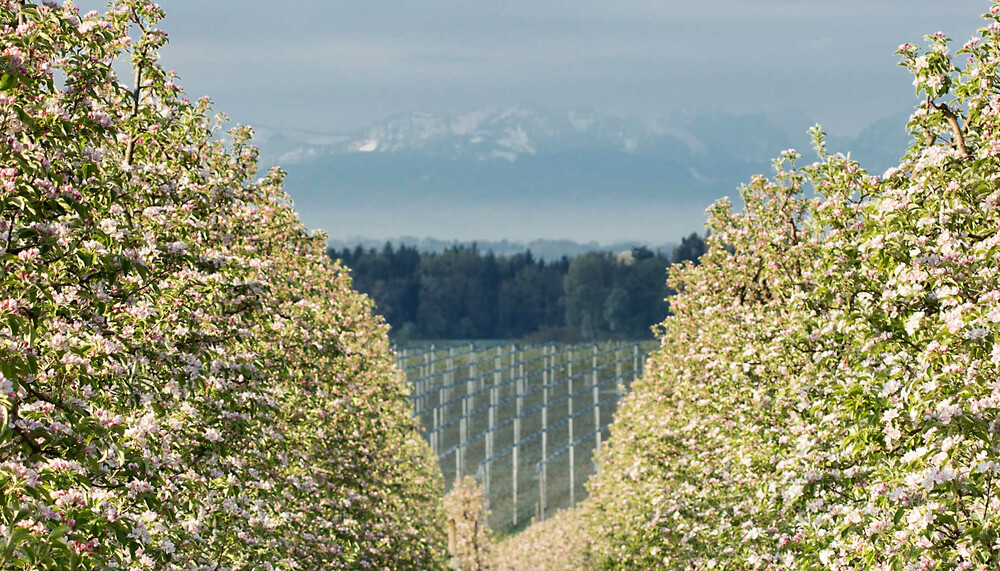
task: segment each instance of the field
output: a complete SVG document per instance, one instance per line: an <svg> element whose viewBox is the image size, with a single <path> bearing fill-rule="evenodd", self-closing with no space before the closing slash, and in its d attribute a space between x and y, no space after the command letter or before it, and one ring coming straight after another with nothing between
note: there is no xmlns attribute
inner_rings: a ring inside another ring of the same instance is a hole
<svg viewBox="0 0 1000 571"><path fill-rule="evenodd" d="M506 345L496 342L424 344L397 348L398 362L412 386L411 398L427 439L437 454L449 490L456 477L473 474L483 486L491 509L491 526L499 532L512 532L559 509L573 505L587 495L583 483L597 470L592 455L605 438L618 401L641 371L646 354L656 346L656 342L628 343L616 342L581 345Z"/></svg>

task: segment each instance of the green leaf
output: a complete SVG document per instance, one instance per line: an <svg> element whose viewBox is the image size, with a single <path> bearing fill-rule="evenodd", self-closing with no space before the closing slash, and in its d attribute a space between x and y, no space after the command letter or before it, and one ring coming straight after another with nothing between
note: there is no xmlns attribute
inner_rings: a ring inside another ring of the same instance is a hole
<svg viewBox="0 0 1000 571"><path fill-rule="evenodd" d="M62 538L71 528L67 525L60 525L52 530L49 534L49 540L57 540Z"/></svg>
<svg viewBox="0 0 1000 571"><path fill-rule="evenodd" d="M36 565L37 559L34 549L29 545L26 545L18 550L23 553L25 557L32 566Z"/></svg>
<svg viewBox="0 0 1000 571"><path fill-rule="evenodd" d="M893 518L894 525L895 524L899 524L900 520L901 520L905 512L905 507L900 507L896 512Z"/></svg>
<svg viewBox="0 0 1000 571"><path fill-rule="evenodd" d="M89 216L91 211L91 207L84 204L80 202L75 201L71 203L71 204L81 218L85 219Z"/></svg>
<svg viewBox="0 0 1000 571"><path fill-rule="evenodd" d="M64 198L60 197L55 200L56 204L60 206L64 211L69 212L73 210L70 204Z"/></svg>
<svg viewBox="0 0 1000 571"><path fill-rule="evenodd" d="M30 536L30 532L24 528L20 527L15 527L11 532L10 536L7 542L7 549L12 549L16 548L18 544L23 542L24 539Z"/></svg>
<svg viewBox="0 0 1000 571"><path fill-rule="evenodd" d="M86 267L90 267L93 265L93 261L94 257L92 253L83 251L77 251L76 255L81 264Z"/></svg>
<svg viewBox="0 0 1000 571"><path fill-rule="evenodd" d="M19 107L15 107L15 112L20 120L32 129L37 129L37 122L25 111Z"/></svg>
<svg viewBox="0 0 1000 571"><path fill-rule="evenodd" d="M13 75L9 73L4 73L0 81L0 90L4 91L8 91L15 85L16 81Z"/></svg>

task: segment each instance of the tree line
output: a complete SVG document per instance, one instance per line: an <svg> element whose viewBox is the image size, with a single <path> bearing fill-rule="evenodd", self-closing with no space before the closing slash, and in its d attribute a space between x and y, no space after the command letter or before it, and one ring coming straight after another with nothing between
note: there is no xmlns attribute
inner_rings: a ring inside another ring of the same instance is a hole
<svg viewBox="0 0 1000 571"><path fill-rule="evenodd" d="M651 327L664 319L668 312L666 277L668 265L686 260L696 260L705 250L704 240L694 232L668 255L641 247L620 253L594 252L571 258L564 257L550 262L535 257L530 251L505 257L479 250L476 244L455 246L439 253L421 252L414 247L387 243L380 249L360 247L328 250L330 258L341 259L350 268L355 288L373 298L379 311L392 326L396 341L446 339L508 339L573 342L599 340L652 338Z"/></svg>

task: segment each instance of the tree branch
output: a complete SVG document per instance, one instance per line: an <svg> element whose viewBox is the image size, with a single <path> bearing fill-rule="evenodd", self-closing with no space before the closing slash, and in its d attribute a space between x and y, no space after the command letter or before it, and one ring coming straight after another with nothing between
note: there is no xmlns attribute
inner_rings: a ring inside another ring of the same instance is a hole
<svg viewBox="0 0 1000 571"><path fill-rule="evenodd" d="M953 134L953 145L963 156L968 155L968 151L965 142L962 128L958 121L957 115L951 110L949 106L945 104L931 103L934 108L942 112L951 127Z"/></svg>
<svg viewBox="0 0 1000 571"><path fill-rule="evenodd" d="M135 85L133 91L133 98L131 114L132 120L138 115L141 90L142 72L142 65L137 65L135 76ZM126 164L132 165L135 145L137 135L131 135L127 144L125 160Z"/></svg>

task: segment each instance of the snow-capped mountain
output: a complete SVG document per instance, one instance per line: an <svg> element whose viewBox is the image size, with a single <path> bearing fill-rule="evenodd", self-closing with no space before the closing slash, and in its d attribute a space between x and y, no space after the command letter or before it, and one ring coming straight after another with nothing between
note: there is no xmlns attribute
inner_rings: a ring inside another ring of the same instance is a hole
<svg viewBox="0 0 1000 571"><path fill-rule="evenodd" d="M611 116L585 110L552 110L518 106L450 114L416 113L389 118L357 132L325 134L290 130L256 129L264 167L279 163L289 174L286 186L308 226L325 228L333 235L435 235L449 238L506 238L571 237L609 241L642 237L666 242L701 227L704 208L722 195L738 196L737 187L755 173L769 173L771 158L789 147L808 150L807 119L792 134L764 115L679 115L656 121ZM862 162L878 173L905 151L907 141L904 115L878 123L857 139L830 138L832 151L863 150ZM653 235L649 228L656 224L676 228ZM376 232L371 225L386 224L389 217L393 227ZM465 224L456 230L444 229L442 224ZM647 236L636 235L639 227Z"/></svg>
<svg viewBox="0 0 1000 571"><path fill-rule="evenodd" d="M681 142L695 152L705 150L705 145L692 130L691 121L644 120L603 115L589 110L552 111L519 106L470 111L457 114L437 114L421 112L390 118L359 132L327 135L293 130L277 131L265 129L258 133L268 157L284 165L308 162L325 156L353 153L418 153L443 158L487 160L498 159L514 162L521 156L563 152L574 149L592 148L625 153L654 152L665 143Z"/></svg>

